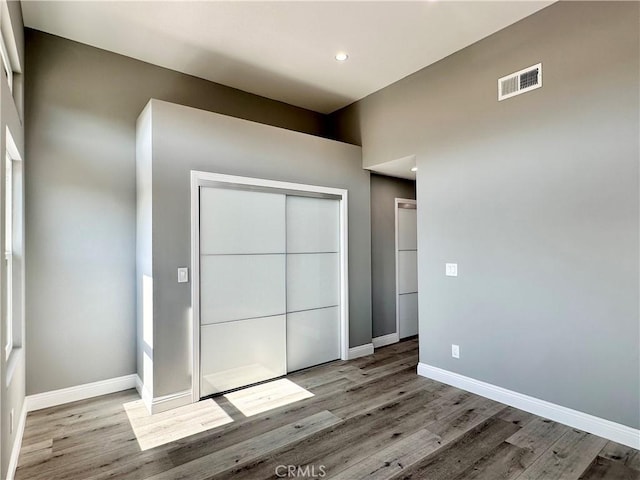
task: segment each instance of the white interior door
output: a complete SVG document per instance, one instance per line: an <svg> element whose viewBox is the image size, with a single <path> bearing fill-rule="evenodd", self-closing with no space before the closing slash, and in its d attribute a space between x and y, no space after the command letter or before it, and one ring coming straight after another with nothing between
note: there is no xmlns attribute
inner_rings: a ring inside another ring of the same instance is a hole
<svg viewBox="0 0 640 480"><path fill-rule="evenodd" d="M287 238L287 370L293 371L340 358L340 202L335 199L287 196L286 212Z"/></svg>
<svg viewBox="0 0 640 480"><path fill-rule="evenodd" d="M336 198L296 196L280 191L223 188L201 186L199 192L199 346L200 397L223 392L281 376L289 372L341 358L341 202Z"/></svg>
<svg viewBox="0 0 640 480"><path fill-rule="evenodd" d="M284 375L286 371L286 198L285 194L230 189L201 187L200 192L200 396L206 396Z"/></svg>
<svg viewBox="0 0 640 480"><path fill-rule="evenodd" d="M418 334L418 288L417 265L417 220L416 201L410 200L396 199L396 283L397 287L396 302L396 310L399 338L411 337Z"/></svg>

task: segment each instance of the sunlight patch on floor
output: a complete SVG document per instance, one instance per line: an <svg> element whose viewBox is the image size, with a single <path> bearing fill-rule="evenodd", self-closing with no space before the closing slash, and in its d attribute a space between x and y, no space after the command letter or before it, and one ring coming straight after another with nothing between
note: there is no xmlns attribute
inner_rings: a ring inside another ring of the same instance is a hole
<svg viewBox="0 0 640 480"><path fill-rule="evenodd" d="M223 392L235 389L243 385L249 385L279 376L281 372L275 372L259 364L250 364L224 370L202 376L202 386L201 395L206 396Z"/></svg>
<svg viewBox="0 0 640 480"><path fill-rule="evenodd" d="M236 407L241 412L248 417L261 413L314 396L312 393L287 379L280 379L226 394L224 397Z"/></svg>
<svg viewBox="0 0 640 480"><path fill-rule="evenodd" d="M141 400L126 403L123 405L142 452L143 451L211 429L233 422L231 417L212 399L202 401L163 412L151 416Z"/></svg>

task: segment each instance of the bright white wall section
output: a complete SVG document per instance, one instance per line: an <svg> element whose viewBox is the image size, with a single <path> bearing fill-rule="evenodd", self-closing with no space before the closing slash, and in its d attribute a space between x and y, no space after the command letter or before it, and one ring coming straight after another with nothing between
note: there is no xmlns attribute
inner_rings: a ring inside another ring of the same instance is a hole
<svg viewBox="0 0 640 480"><path fill-rule="evenodd" d="M152 99L145 110L151 133L145 141L150 144L151 182L139 185L138 198L151 198L144 212L138 211L138 222L150 217L152 282L153 378L153 403L168 398L191 402L192 369L191 334L192 314L191 283L177 283L177 268L190 265L191 254L190 179L191 171L207 172L347 190L349 199L347 232L349 240L348 260L349 322L349 348L371 343L371 310L370 189L369 172L363 170L360 147ZM138 331L138 348L143 348L142 335ZM140 122L138 128L138 142L142 141ZM140 270L138 282L142 283Z"/></svg>
<svg viewBox="0 0 640 480"><path fill-rule="evenodd" d="M136 155L136 189L137 193L136 204L136 278L137 312L136 316L137 348L141 353L142 363L137 370L142 383L145 392L140 392L142 397L147 400L153 397L153 283L152 260L152 178L151 147L152 143L151 130L151 108L148 104L137 120Z"/></svg>

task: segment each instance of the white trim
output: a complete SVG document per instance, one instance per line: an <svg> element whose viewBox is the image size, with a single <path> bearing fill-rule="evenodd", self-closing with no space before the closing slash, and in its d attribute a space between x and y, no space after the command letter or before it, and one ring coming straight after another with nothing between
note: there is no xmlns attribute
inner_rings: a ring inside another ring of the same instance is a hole
<svg viewBox="0 0 640 480"><path fill-rule="evenodd" d="M419 362L417 369L418 375L442 382L482 396L558 422L628 446L640 450L640 430L636 429L585 413L539 399L439 368Z"/></svg>
<svg viewBox="0 0 640 480"><path fill-rule="evenodd" d="M348 359L351 360L361 357L373 354L374 352L374 347L373 343L366 344L350 348L348 354Z"/></svg>
<svg viewBox="0 0 640 480"><path fill-rule="evenodd" d="M246 177L191 170L191 178L199 181L225 183L255 187L260 187L270 189L275 189L290 190L294 191L342 196L346 193L346 190L336 188L271 180L252 177Z"/></svg>
<svg viewBox="0 0 640 480"><path fill-rule="evenodd" d="M192 403L192 390L190 389L184 391L151 399L151 407L150 412L152 415L164 412L176 408L187 405Z"/></svg>
<svg viewBox="0 0 640 480"><path fill-rule="evenodd" d="M340 348L342 361L349 359L349 284L348 261L348 190L341 190L340 213L340 263L341 269L340 274L341 288L340 292L341 304L341 344Z"/></svg>
<svg viewBox="0 0 640 480"><path fill-rule="evenodd" d="M374 348L378 348L395 343L399 342L399 333L395 332L390 334L373 338L372 341Z"/></svg>
<svg viewBox="0 0 640 480"><path fill-rule="evenodd" d="M130 389L136 388L136 374L133 374L124 376L91 383L76 386L28 396L25 399L25 404L28 412L34 411L64 404Z"/></svg>
<svg viewBox="0 0 640 480"><path fill-rule="evenodd" d="M349 286L348 263L348 191L344 189L271 180L222 174L191 170L191 268L192 272L191 295L192 315L190 323L191 333L192 381L191 394L193 403L200 401L200 330L199 326L200 312L200 304L199 285L200 279L199 256L199 187L209 183L224 183L304 193L310 193L340 196L340 233L341 299L340 351L342 360L347 360L353 357L349 348ZM371 343L371 350L373 354L373 347Z"/></svg>
<svg viewBox="0 0 640 480"><path fill-rule="evenodd" d="M394 258L395 263L394 267L395 275L395 312L396 316L395 320L396 326L396 331L399 340L399 269L398 265L399 261L399 252L398 248L399 242L399 217L398 212L399 198L395 198L394 205Z"/></svg>
<svg viewBox="0 0 640 480"><path fill-rule="evenodd" d="M21 412L17 427L14 441L8 465L7 476L7 480L14 480L17 467L25 428L27 413L27 403L25 399Z"/></svg>
<svg viewBox="0 0 640 480"><path fill-rule="evenodd" d="M192 395L191 403L197 403L200 399L200 297L199 293L200 275L200 244L199 239L200 235L199 228L200 209L199 194L199 176L193 171L191 171L191 308L192 316L190 320L191 335L192 379L191 391Z"/></svg>
<svg viewBox="0 0 640 480"><path fill-rule="evenodd" d="M191 389L176 393L154 398L149 390L144 384L138 374L136 376L136 389L140 395L143 402L148 412L152 415L193 403L192 400L192 393Z"/></svg>
<svg viewBox="0 0 640 480"><path fill-rule="evenodd" d="M400 329L399 316L400 318L399 307L400 302L399 283L399 219L398 212L400 203L407 203L415 205L417 209L417 201L413 199L395 198L394 206L395 230L395 293L396 315L396 332L398 336L398 340L399 342Z"/></svg>

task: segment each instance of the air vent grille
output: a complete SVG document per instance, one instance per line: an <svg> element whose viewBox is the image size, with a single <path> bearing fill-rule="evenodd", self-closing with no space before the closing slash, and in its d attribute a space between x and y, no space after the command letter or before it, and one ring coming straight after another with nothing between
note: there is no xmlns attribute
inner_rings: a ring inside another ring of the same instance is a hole
<svg viewBox="0 0 640 480"><path fill-rule="evenodd" d="M498 81L498 99L499 101L542 87L542 63L527 68L501 78Z"/></svg>

